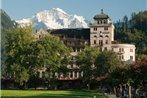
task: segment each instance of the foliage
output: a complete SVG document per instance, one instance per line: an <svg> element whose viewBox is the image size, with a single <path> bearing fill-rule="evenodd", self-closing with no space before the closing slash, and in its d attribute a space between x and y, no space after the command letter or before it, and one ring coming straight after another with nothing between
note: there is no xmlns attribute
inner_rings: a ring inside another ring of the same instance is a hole
<svg viewBox="0 0 147 98"><path fill-rule="evenodd" d="M15 27L16 22L11 20L11 19L4 10L0 9L1 23L1 27L2 31L6 31L5 30L10 28Z"/></svg>
<svg viewBox="0 0 147 98"><path fill-rule="evenodd" d="M3 68L5 66L3 66L6 54L5 53L5 45L4 47L5 41L5 36L7 31L8 33L8 29L10 29L16 27L16 25L15 21L11 20L11 19L4 10L0 9L1 23L1 30L0 35L1 41L0 39L1 43L1 64Z"/></svg>
<svg viewBox="0 0 147 98"><path fill-rule="evenodd" d="M81 70L82 72L83 70L83 81L86 82L90 83L94 78L94 63L96 62L96 58L99 54L99 48L97 47L86 47L83 51L79 53L77 57L76 56L77 66L78 64Z"/></svg>
<svg viewBox="0 0 147 98"><path fill-rule="evenodd" d="M120 23L122 22L118 22L115 27L116 27L115 32L116 32L115 37L115 39L119 41L120 42L124 43L128 43L135 44L136 48L136 53L139 55L143 54L147 54L147 28L147 11L143 11L145 12L134 13L132 14L132 18L129 20L127 20L127 16L124 17L124 22ZM121 24L125 24L121 26L118 25ZM128 27L127 29L126 31L126 27Z"/></svg>
<svg viewBox="0 0 147 98"><path fill-rule="evenodd" d="M3 76L8 79L11 79L18 83L19 83L20 86L25 86L29 79L35 76L37 78L33 78L35 79L40 78L36 75L38 75L38 72L42 71L45 73L43 77L45 80L50 81L50 79L54 77L54 73L58 71L61 67L66 66L68 62L69 50L60 40L58 37L52 36L48 34L44 37L40 38L39 40L35 40L34 35L33 37L34 32L32 27L30 26L26 27L22 27L24 28L19 27L10 29L6 34L5 40L6 39L5 45L6 53L6 59L4 63L5 69L3 69L4 73Z"/></svg>
<svg viewBox="0 0 147 98"><path fill-rule="evenodd" d="M129 71L130 73L129 74L132 80L132 85L136 87L136 88L139 87L144 86L144 83L147 79L147 56L142 56L140 59L136 60L136 62L135 63L131 65L131 67Z"/></svg>
<svg viewBox="0 0 147 98"><path fill-rule="evenodd" d="M137 13L133 13L132 16L131 22L132 24L132 28L135 28L142 31L143 32L147 32L147 9L146 11L140 12L136 14Z"/></svg>
<svg viewBox="0 0 147 98"><path fill-rule="evenodd" d="M122 65L121 61L118 59L118 55L115 53L111 51L104 51L102 52L97 56L95 64L96 66L95 65L97 72L96 70L97 74L96 72L97 76L102 76L106 74L107 73L111 73L117 69L118 67Z"/></svg>
<svg viewBox="0 0 147 98"><path fill-rule="evenodd" d="M13 28L9 30L6 33L5 40L6 38L5 43L6 59L3 66L4 66L5 70L2 71L5 71L5 78L11 79L19 83L21 84L19 85L23 85L23 83L28 81L29 77L28 68L26 65L26 58L28 57L28 53L27 55L26 52L29 46L33 41L33 34L32 36L33 32L32 27L27 27L21 28L17 27L19 28Z"/></svg>
<svg viewBox="0 0 147 98"><path fill-rule="evenodd" d="M145 86L145 85L147 78L147 56L144 56L140 57L140 58L136 60L136 62L130 65L127 65L125 64L121 66L111 73L111 76L105 81L108 83L112 85L113 86L117 86L121 84L123 85L124 84L128 84L128 86L130 85L135 88L137 89L141 87Z"/></svg>
<svg viewBox="0 0 147 98"><path fill-rule="evenodd" d="M54 73L57 72L58 72L58 70L62 68L67 65L68 61L67 58L68 60L69 53L69 49L61 42L59 38L48 34L44 37L32 43L30 46L31 47L28 52L29 56L28 60L32 59L31 60L30 62L29 60L29 64L32 65L31 68L34 73L37 73L39 68L39 70L46 70L44 71L44 75L43 77L46 81L50 81L54 76Z"/></svg>

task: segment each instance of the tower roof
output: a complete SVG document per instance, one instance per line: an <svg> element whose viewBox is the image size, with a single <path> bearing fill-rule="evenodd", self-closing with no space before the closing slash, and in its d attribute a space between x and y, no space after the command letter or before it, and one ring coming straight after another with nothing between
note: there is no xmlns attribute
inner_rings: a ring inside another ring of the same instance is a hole
<svg viewBox="0 0 147 98"><path fill-rule="evenodd" d="M95 20L100 19L106 19L110 17L108 15L103 13L103 9L101 9L101 13L94 16L94 18Z"/></svg>

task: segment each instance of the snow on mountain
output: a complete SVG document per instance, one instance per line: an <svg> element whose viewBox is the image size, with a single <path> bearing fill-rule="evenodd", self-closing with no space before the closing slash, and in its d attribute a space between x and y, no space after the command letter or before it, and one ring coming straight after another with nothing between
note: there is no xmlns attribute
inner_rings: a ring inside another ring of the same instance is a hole
<svg viewBox="0 0 147 98"><path fill-rule="evenodd" d="M35 30L39 30L40 28L49 29L54 29L69 28L88 28L88 24L84 17L83 16L73 15L67 14L66 12L59 8L53 8L49 10L45 10L43 11L38 13L30 18L28 18L20 20L16 20L17 23L21 26L26 26L31 24L32 25L35 27Z"/></svg>

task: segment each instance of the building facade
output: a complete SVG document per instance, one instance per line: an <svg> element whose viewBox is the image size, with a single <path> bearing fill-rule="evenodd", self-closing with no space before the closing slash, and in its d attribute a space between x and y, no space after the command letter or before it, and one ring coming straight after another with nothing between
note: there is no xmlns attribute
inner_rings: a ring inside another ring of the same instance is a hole
<svg viewBox="0 0 147 98"><path fill-rule="evenodd" d="M66 76L62 73L55 73L56 78L61 82L59 83L64 83L59 86L61 86L66 82L67 87L70 87L70 85L81 85L78 83L82 81L80 80L83 75L83 71L82 73L79 68L75 64L75 57L81 50L85 48L86 45L93 47L97 47L96 46L100 47L100 50L103 51L112 51L117 53L120 60L127 64L130 64L134 62L135 60L135 45L131 44L121 44L114 40L114 34L115 34L114 30L115 28L109 16L108 15L103 13L103 10L101 10L101 13L94 16L92 23L89 24L89 28L85 29L86 28L68 29L59 29L49 30L49 33L52 35L58 36L64 43L67 46L72 48L73 50L73 52L71 52L72 58L72 63L68 64L67 67L69 70L68 74ZM47 32L41 29L40 31L35 34L36 40L44 36ZM78 82L73 82L73 80L76 81ZM41 70L40 72L42 72Z"/></svg>
<svg viewBox="0 0 147 98"><path fill-rule="evenodd" d="M114 29L115 29L113 24L109 16L103 13L103 10L101 10L101 13L94 16L94 20L91 24L90 22L90 46L100 46L101 50L102 51L106 50L111 51L113 51L117 53L120 60L127 64L130 64L135 61L135 45L131 44L121 44L114 40Z"/></svg>
<svg viewBox="0 0 147 98"><path fill-rule="evenodd" d="M96 15L93 17L93 21L89 24L89 28L85 29L86 28L68 29L59 29L49 30L50 34L60 37L60 38L64 43L67 46L72 48L74 52L70 53L74 56L76 56L78 52L79 52L86 46L84 45L88 45L92 47L99 46L101 51L107 50L108 51L113 51L119 54L118 55L118 56L120 59L121 60L127 64L130 64L135 61L135 45L131 44L118 43L118 42L114 40L114 34L115 36L114 30L115 28L109 16L108 15L103 13L103 10L101 10L101 13ZM35 34L35 35L36 40L44 36L48 33L45 30L41 29Z"/></svg>

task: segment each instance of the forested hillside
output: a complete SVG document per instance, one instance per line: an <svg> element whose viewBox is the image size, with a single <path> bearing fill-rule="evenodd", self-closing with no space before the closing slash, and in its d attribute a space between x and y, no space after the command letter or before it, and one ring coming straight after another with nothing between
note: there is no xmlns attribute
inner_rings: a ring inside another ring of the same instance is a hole
<svg viewBox="0 0 147 98"><path fill-rule="evenodd" d="M1 35L0 33L1 37L0 36L1 40L1 55L2 59L1 57L2 63L3 65L3 61L5 58L5 53L4 49L5 51L4 47L5 39L5 35L8 29L15 27L16 27L16 22L11 20L11 19L4 10L0 9L1 21L1 33L0 31Z"/></svg>
<svg viewBox="0 0 147 98"><path fill-rule="evenodd" d="M1 25L2 31L5 31L5 29L11 28L15 26L16 24L16 22L11 20L11 19L4 10L1 9L0 11L1 19Z"/></svg>
<svg viewBox="0 0 147 98"><path fill-rule="evenodd" d="M120 21L115 24L115 40L118 40L119 42L126 43L131 43L136 45L136 51L137 55L143 54L147 55L147 11L143 11L145 12L134 13L133 12L130 20L128 20L128 18L129 17L125 16L124 15L123 22L120 22Z"/></svg>

